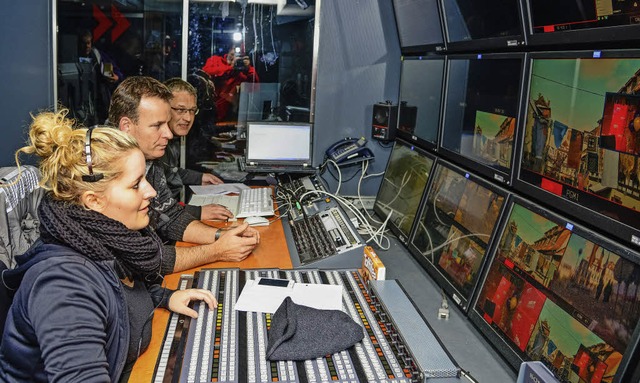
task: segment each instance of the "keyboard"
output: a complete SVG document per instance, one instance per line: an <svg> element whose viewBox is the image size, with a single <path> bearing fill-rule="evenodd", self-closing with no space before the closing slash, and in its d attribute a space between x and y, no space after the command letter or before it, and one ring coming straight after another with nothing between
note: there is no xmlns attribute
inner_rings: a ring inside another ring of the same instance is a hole
<svg viewBox="0 0 640 383"><path fill-rule="evenodd" d="M233 213L234 217L239 218L244 218L250 216L269 216L274 215L273 201L272 196L272 189L268 187L263 188L254 188L242 190L238 196L230 195L193 195L189 203L189 205L200 206L211 204L218 204L224 206Z"/></svg>
<svg viewBox="0 0 640 383"><path fill-rule="evenodd" d="M238 206L238 212L235 216L238 218L244 218L250 216L270 216L274 215L274 211L272 193L272 189L269 187L265 187L261 188L257 188L245 189L241 191Z"/></svg>
<svg viewBox="0 0 640 383"><path fill-rule="evenodd" d="M216 204L221 205L225 207L233 213L234 217L237 216L239 200L239 196L235 195L210 195L194 194L189 201L189 205L198 206L202 206L212 204Z"/></svg>

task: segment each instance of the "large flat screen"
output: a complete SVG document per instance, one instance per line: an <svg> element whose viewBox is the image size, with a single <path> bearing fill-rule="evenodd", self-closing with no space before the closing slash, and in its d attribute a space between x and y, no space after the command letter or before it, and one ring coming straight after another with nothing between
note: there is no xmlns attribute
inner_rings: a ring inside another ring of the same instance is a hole
<svg viewBox="0 0 640 383"><path fill-rule="evenodd" d="M517 47L524 44L522 14L519 1L507 0L448 0L442 2L447 50L452 51L459 49L474 50L492 48L500 48Z"/></svg>
<svg viewBox="0 0 640 383"><path fill-rule="evenodd" d="M640 266L637 254L585 229L520 198L516 198L509 207L507 218L498 239L495 253L471 312L471 318L498 347L516 368L522 360L539 360L546 364L562 382L627 382L623 377L628 371L628 360L637 346L640 314Z"/></svg>
<svg viewBox="0 0 640 383"><path fill-rule="evenodd" d="M523 78L524 54L479 54L477 55L450 55L447 60L447 76L444 119L442 126L441 154L460 164L504 184L510 183L513 155L514 142L518 120L521 89Z"/></svg>
<svg viewBox="0 0 640 383"><path fill-rule="evenodd" d="M415 52L440 51L444 49L444 42L438 4L436 0L393 0L393 4L401 49L403 53Z"/></svg>
<svg viewBox="0 0 640 383"><path fill-rule="evenodd" d="M400 98L397 135L424 148L433 149L437 146L441 112L441 103L443 91L445 60L444 56L427 56L423 57L404 57L402 62L401 71Z"/></svg>
<svg viewBox="0 0 640 383"><path fill-rule="evenodd" d="M508 195L506 191L440 159L432 175L432 180L413 236L410 242L409 248L418 261L431 273L461 307L465 310L476 285L490 245Z"/></svg>
<svg viewBox="0 0 640 383"><path fill-rule="evenodd" d="M527 0L529 31L528 44L558 44L596 42L607 42L636 39L640 37L640 8L636 1L626 0L579 0L563 2L561 7L555 0Z"/></svg>
<svg viewBox="0 0 640 383"><path fill-rule="evenodd" d="M637 94L640 65L640 52L623 51L603 52L577 52L573 54L546 53L532 54L530 62L530 77L523 107L526 112L526 121L522 143L522 155L515 187L545 203L549 203L580 220L635 246L640 243L640 165L638 149L640 125Z"/></svg>
<svg viewBox="0 0 640 383"><path fill-rule="evenodd" d="M406 243L411 231L419 205L431 173L434 162L434 157L406 142L400 139L395 141L374 205L374 210L379 217L388 221L389 227L398 235L400 240Z"/></svg>

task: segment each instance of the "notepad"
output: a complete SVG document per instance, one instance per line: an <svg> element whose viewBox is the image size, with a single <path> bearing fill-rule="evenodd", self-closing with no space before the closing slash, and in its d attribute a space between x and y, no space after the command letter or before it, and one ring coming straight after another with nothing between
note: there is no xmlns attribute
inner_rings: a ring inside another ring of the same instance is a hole
<svg viewBox="0 0 640 383"><path fill-rule="evenodd" d="M342 287L339 285L317 284L294 283L292 287L283 288L274 286L258 285L255 280L247 280L243 289L235 304L234 309L240 311L250 311L270 313L274 313L282 303L286 297L290 296L294 303L318 309L331 310L342 310Z"/></svg>

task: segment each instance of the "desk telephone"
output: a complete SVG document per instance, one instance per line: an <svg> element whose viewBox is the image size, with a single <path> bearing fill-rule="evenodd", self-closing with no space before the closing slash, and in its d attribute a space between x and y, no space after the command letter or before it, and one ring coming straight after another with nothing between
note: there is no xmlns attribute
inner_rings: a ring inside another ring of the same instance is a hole
<svg viewBox="0 0 640 383"><path fill-rule="evenodd" d="M337 163L355 163L369 159L374 157L373 152L368 148L364 146L367 142L365 138L361 137L362 138L345 138L335 143L326 150L327 157Z"/></svg>

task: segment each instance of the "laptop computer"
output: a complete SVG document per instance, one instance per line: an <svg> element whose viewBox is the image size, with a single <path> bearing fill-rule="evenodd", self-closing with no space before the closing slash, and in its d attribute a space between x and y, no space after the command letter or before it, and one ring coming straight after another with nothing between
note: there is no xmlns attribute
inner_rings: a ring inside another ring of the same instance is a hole
<svg viewBox="0 0 640 383"><path fill-rule="evenodd" d="M245 157L245 171L249 172L266 173L272 172L279 173L314 173L315 170L312 165L312 124L297 122L275 122L258 121L247 123L247 143Z"/></svg>

